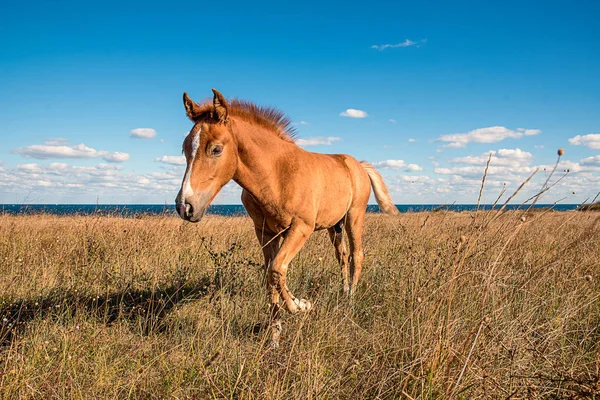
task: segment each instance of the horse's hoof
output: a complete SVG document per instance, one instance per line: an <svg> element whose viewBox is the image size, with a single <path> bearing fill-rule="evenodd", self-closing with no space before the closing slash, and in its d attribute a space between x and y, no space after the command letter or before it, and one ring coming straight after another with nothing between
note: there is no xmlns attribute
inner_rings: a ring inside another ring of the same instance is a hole
<svg viewBox="0 0 600 400"><path fill-rule="evenodd" d="M295 306L295 310L291 311L294 313L299 312L306 312L312 309L312 305L310 301L303 299L297 299L297 298L293 300Z"/></svg>
<svg viewBox="0 0 600 400"><path fill-rule="evenodd" d="M304 299L300 299L297 305L298 305L299 311L303 312L307 312L311 310L312 308L312 303L309 301Z"/></svg>
<svg viewBox="0 0 600 400"><path fill-rule="evenodd" d="M268 346L271 349L275 349L279 348L280 336L281 336L282 326L280 321L274 321L271 325L271 341Z"/></svg>

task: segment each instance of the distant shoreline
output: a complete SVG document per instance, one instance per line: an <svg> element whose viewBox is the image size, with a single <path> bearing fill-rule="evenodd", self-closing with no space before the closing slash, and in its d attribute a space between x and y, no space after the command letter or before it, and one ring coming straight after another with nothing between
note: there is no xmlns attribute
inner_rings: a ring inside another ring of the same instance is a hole
<svg viewBox="0 0 600 400"><path fill-rule="evenodd" d="M157 204L0 204L0 213L5 214L24 215L41 213L55 215L92 215L96 214L126 216L175 214L175 209L173 205ZM460 212L477 210L477 204L454 204L450 205L432 204L398 204L397 207L401 213L414 212L449 211ZM207 210L207 214L226 216L232 216L247 215L245 208L241 205L213 205ZM576 204L536 204L534 208L551 208L557 211L569 211L574 210L580 205ZM530 206L515 204L506 206L508 210L521 209L526 209ZM379 209L377 205L369 205L366 212L378 213ZM489 210L493 206L489 204L479 206L479 210ZM496 209L501 206L496 205Z"/></svg>

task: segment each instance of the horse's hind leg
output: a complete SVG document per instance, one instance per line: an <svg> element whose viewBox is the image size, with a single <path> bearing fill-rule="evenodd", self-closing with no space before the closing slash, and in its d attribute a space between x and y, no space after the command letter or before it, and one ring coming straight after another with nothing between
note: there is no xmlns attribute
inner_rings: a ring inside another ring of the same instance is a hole
<svg viewBox="0 0 600 400"><path fill-rule="evenodd" d="M341 267L342 276L343 284L343 290L345 294L349 294L348 269L348 252L346 248L345 244L343 240L343 229L344 225L341 220L336 226L328 229L329 236L332 243L334 245L336 258Z"/></svg>
<svg viewBox="0 0 600 400"><path fill-rule="evenodd" d="M347 231L350 247L350 253L351 257L350 262L350 276L351 280L350 295L354 295L361 272L364 256L362 244L362 233L365 214L366 209L360 209L356 208L349 211L346 220L346 233Z"/></svg>

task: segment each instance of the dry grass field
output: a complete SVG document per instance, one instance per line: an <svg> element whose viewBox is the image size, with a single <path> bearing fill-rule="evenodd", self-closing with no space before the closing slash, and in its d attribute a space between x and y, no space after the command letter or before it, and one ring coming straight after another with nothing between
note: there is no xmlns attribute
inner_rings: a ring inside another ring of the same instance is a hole
<svg viewBox="0 0 600 400"><path fill-rule="evenodd" d="M262 279L262 257L249 218L210 216L195 226L170 216L126 218L106 216L0 216L0 398L66 399L83 398L175 398L296 399L579 398L600 396L600 214L591 212L506 212L455 213L442 211L406 214L396 217L368 214L364 233L366 258L356 297L351 301L342 295L340 273L326 232L316 232L291 265L288 282L295 295L314 301L315 309L300 315L283 314L284 329L279 350L267 347L269 309Z"/></svg>

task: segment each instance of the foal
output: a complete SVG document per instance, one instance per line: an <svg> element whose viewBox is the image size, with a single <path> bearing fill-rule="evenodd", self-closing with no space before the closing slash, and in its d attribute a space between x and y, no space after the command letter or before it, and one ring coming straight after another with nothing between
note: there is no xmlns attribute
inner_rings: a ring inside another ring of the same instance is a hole
<svg viewBox="0 0 600 400"><path fill-rule="evenodd" d="M344 292L352 295L356 288L363 262L362 229L371 187L381 210L389 214L398 214L381 176L372 165L342 154L322 154L305 151L294 143L294 134L290 119L277 110L238 100L228 101L214 88L214 101L196 105L184 92L183 101L187 115L194 125L184 141L183 148L187 163L181 189L176 199L176 209L181 218L191 222L200 222L208 206L223 186L232 179L243 188L242 201L255 226L255 231L264 253L268 290L271 299L273 318L273 344L277 346L281 327L279 320L279 298L283 299L285 308L292 313L311 310L310 301L295 298L285 282L288 265L307 240L313 231L327 229L335 250L336 257L341 266ZM348 236L351 251L348 255L343 239L344 228ZM350 264L350 281L348 277L348 264Z"/></svg>

